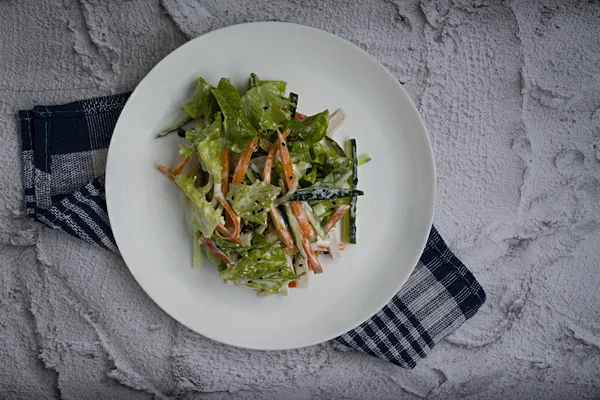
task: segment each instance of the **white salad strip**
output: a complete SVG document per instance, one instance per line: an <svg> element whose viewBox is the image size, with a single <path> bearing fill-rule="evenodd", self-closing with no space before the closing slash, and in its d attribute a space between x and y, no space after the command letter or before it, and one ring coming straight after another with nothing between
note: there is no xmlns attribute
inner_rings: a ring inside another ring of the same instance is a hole
<svg viewBox="0 0 600 400"><path fill-rule="evenodd" d="M338 235L335 229L333 229L330 233L330 238L329 253L332 259L336 259L341 257L341 253L339 249L339 244Z"/></svg>
<svg viewBox="0 0 600 400"><path fill-rule="evenodd" d="M340 108L330 115L329 119L329 123L326 135L332 137L335 132L342 126L346 119L347 114L344 110Z"/></svg>
<svg viewBox="0 0 600 400"><path fill-rule="evenodd" d="M305 274L296 281L298 288L308 288L309 279L308 266L308 262L298 255L295 257L294 270L297 275L305 271Z"/></svg>

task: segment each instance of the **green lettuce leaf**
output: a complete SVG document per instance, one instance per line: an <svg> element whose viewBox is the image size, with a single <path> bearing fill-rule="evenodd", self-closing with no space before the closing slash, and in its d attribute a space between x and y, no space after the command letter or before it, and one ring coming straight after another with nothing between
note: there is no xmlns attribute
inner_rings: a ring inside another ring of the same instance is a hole
<svg viewBox="0 0 600 400"><path fill-rule="evenodd" d="M212 140L208 138L204 140L197 144L197 149L204 166L205 166L208 173L212 176L216 183L222 183L222 173L223 169L221 152L225 145L225 138L220 138Z"/></svg>
<svg viewBox="0 0 600 400"><path fill-rule="evenodd" d="M288 142L288 147L291 159L294 164L301 162L312 163L312 159L310 151L311 146L307 143L302 141L297 141L293 142Z"/></svg>
<svg viewBox="0 0 600 400"><path fill-rule="evenodd" d="M222 135L222 124L219 118L208 127L206 129L204 133L204 138L196 143L196 148L207 171L214 179L216 183L221 183L222 179L222 172L223 168L222 163L222 151L226 143L225 139Z"/></svg>
<svg viewBox="0 0 600 400"><path fill-rule="evenodd" d="M240 260L219 273L223 279L250 287L261 293L277 294L284 291L287 287L288 281L299 279L302 275L296 275L288 266L286 257L282 248L278 247L272 247L270 248L260 248L251 250Z"/></svg>
<svg viewBox="0 0 600 400"><path fill-rule="evenodd" d="M206 200L206 194L202 189L195 186L196 177L190 177L180 174L175 178L175 182L187 196L191 200L192 206L190 224L192 228L201 232L206 237L211 237L217 225L224 225L224 220L220 211L213 208L210 202Z"/></svg>
<svg viewBox="0 0 600 400"><path fill-rule="evenodd" d="M242 102L243 108L250 121L257 130L264 133L268 130L275 130L285 121L290 119L290 113L289 109L290 101L285 96L286 83L281 81L265 81L247 91L242 98ZM282 110L287 107L287 111Z"/></svg>
<svg viewBox="0 0 600 400"><path fill-rule="evenodd" d="M189 157L190 157L197 151L193 144L186 146L185 146L181 144L179 146L179 154L188 156Z"/></svg>
<svg viewBox="0 0 600 400"><path fill-rule="evenodd" d="M313 144L310 148L310 154L312 163L318 164L322 165L326 163L327 160L333 157L337 157L337 155L333 149L321 142Z"/></svg>
<svg viewBox="0 0 600 400"><path fill-rule="evenodd" d="M256 130L247 117L242 108L242 100L239 94L228 78L222 78L219 83L217 88L211 90L216 99L221 109L224 119L224 128L226 140L226 146L233 151L239 153L243 152L250 141L252 141L257 134Z"/></svg>
<svg viewBox="0 0 600 400"><path fill-rule="evenodd" d="M252 247L247 247L240 244L228 241L222 238L218 234L213 234L211 239L219 249L231 259L235 260L244 256Z"/></svg>
<svg viewBox="0 0 600 400"><path fill-rule="evenodd" d="M324 110L323 112L310 116L303 120L293 119L286 123L285 127L290 129L290 134L287 140L290 141L304 141L310 144L313 144L321 141L326 134L329 121L329 110Z"/></svg>
<svg viewBox="0 0 600 400"><path fill-rule="evenodd" d="M217 267L218 271L222 271L226 269L227 268L227 264L219 258L209 249L203 244L201 244L201 247L204 248L208 259L214 263Z"/></svg>
<svg viewBox="0 0 600 400"><path fill-rule="evenodd" d="M317 168L318 167L314 166L301 178L305 181L311 183L315 183L315 182L317 178Z"/></svg>
<svg viewBox="0 0 600 400"><path fill-rule="evenodd" d="M283 81L269 80L263 80L258 77L255 73L251 73L248 81L248 85L247 89L249 90L256 86L259 86L265 84L274 84L278 85L279 90L284 96L286 90L287 82Z"/></svg>
<svg viewBox="0 0 600 400"><path fill-rule="evenodd" d="M233 209L237 215L246 221L259 223L260 224L266 223L267 219L268 208L278 195L281 189L264 181L257 180L253 185L241 184L231 184L227 198L231 203Z"/></svg>
<svg viewBox="0 0 600 400"><path fill-rule="evenodd" d="M214 113L218 111L219 106L212 92L213 87L201 77L198 80L197 88L193 97L188 103L181 107L193 119L204 117L208 125L212 121Z"/></svg>

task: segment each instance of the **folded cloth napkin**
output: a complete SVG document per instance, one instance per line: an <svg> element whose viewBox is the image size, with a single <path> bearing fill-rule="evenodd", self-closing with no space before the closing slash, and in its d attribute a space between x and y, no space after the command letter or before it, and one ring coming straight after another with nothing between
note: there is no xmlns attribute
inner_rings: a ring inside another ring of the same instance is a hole
<svg viewBox="0 0 600 400"><path fill-rule="evenodd" d="M26 215L52 228L61 230L79 238L118 253L118 248L111 231L107 214L103 175L111 136L119 115L130 95L127 93L85 100L57 106L37 106L30 110L20 111ZM340 343L386 360L405 368L414 368L417 362L426 356L438 342L475 314L485 301L485 292L468 269L448 248L433 226L425 249L414 271L404 286L384 308L363 324L335 339Z"/></svg>

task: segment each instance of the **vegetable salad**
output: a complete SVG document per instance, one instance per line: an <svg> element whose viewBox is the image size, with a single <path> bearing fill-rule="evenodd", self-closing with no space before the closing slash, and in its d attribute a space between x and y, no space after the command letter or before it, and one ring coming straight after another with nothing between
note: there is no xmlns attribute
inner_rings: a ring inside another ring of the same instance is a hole
<svg viewBox="0 0 600 400"><path fill-rule="evenodd" d="M157 169L174 182L185 195L189 206L189 224L194 246L194 266L200 266L202 248L217 265L221 276L227 283L238 284L254 289L260 295L287 294L290 287L307 287L309 272L318 274L324 272L319 257L322 253L338 259L347 243L356 243L356 202L363 192L358 189L358 166L370 160L368 155L357 156L356 142L353 138L342 146L331 137L344 121L347 114L340 109L330 115L328 109L309 117L296 111L299 98L295 93L286 94L287 82L274 80L263 80L251 73L246 91L242 96L228 78L222 78L216 87L199 77L194 97L181 108L186 114L157 136L162 137L174 132L187 139L188 145L180 145L178 161L170 168L160 165ZM343 241L338 240L339 226L343 227Z"/></svg>

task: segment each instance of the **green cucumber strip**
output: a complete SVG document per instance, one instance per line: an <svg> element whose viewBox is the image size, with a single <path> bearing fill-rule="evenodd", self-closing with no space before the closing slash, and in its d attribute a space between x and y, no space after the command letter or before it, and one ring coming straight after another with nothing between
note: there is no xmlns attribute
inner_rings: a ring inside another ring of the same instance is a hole
<svg viewBox="0 0 600 400"><path fill-rule="evenodd" d="M296 93L290 92L289 96L290 102L290 108L291 118L295 118L296 114L296 109L298 102L298 96Z"/></svg>
<svg viewBox="0 0 600 400"><path fill-rule="evenodd" d="M302 202L308 220L315 230L320 238L324 240L329 239L329 235L323 227L317 216L314 211L307 202Z"/></svg>
<svg viewBox="0 0 600 400"><path fill-rule="evenodd" d="M256 178L255 174L251 168L248 168L246 171L246 177L250 180L252 184L256 182L257 178Z"/></svg>
<svg viewBox="0 0 600 400"><path fill-rule="evenodd" d="M372 160L372 159L369 154L367 154L365 153L358 157L358 166L360 166L367 163L368 162Z"/></svg>
<svg viewBox="0 0 600 400"><path fill-rule="evenodd" d="M348 213L349 215L349 243L353 244L357 244L357 240L356 217L356 211L357 197L352 197L350 203L350 208Z"/></svg>
<svg viewBox="0 0 600 400"><path fill-rule="evenodd" d="M288 201L301 201L324 200L356 196L360 196L364 194L361 190L330 188L320 187L318 188L314 188L300 189L295 191L289 196Z"/></svg>
<svg viewBox="0 0 600 400"><path fill-rule="evenodd" d="M349 140L350 146L350 158L351 158L353 162L352 179L352 188L356 190L358 183L358 175L357 177L358 168L357 170L358 165L357 148L355 139L351 139Z"/></svg>
<svg viewBox="0 0 600 400"><path fill-rule="evenodd" d="M194 268L198 268L201 266L201 262L202 248L199 242L200 236L200 234L197 230L193 235L193 266Z"/></svg>
<svg viewBox="0 0 600 400"><path fill-rule="evenodd" d="M300 229L296 219L293 213L289 204L283 205L288 222L291 229L294 240L299 251L303 258L307 260L307 255L303 246L301 236Z"/></svg>
<svg viewBox="0 0 600 400"><path fill-rule="evenodd" d="M350 200L350 209L346 216L348 216L344 224L344 233L343 231L344 239L348 239L348 243L355 244L357 243L356 212L357 197L353 196ZM355 139L351 139L346 143L347 151L353 161L352 178L352 188L356 189L358 182L358 166L357 147Z"/></svg>
<svg viewBox="0 0 600 400"><path fill-rule="evenodd" d="M317 216L319 216L319 217L326 213L327 211L322 203L317 203L313 208L313 209Z"/></svg>

